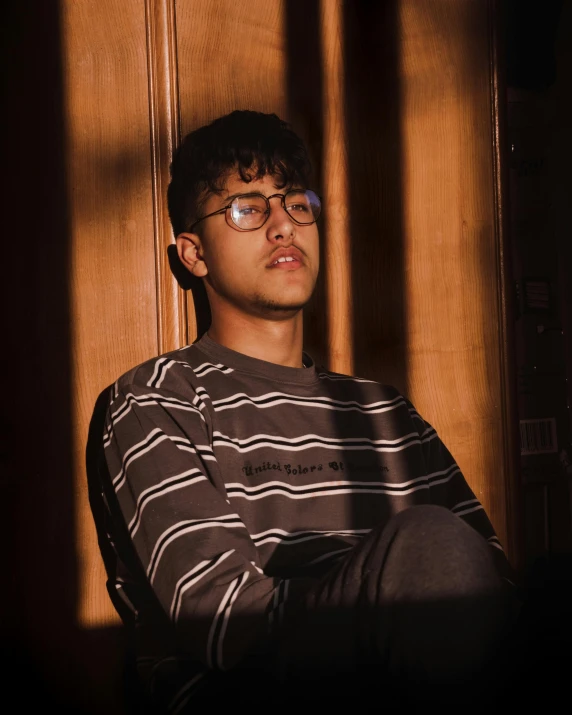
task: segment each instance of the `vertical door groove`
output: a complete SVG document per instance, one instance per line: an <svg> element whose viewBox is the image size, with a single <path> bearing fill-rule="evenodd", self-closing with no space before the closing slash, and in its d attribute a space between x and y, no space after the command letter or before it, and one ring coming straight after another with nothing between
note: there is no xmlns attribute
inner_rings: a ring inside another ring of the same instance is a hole
<svg viewBox="0 0 572 715"><path fill-rule="evenodd" d="M521 568L523 555L521 546L518 471L518 451L516 405L516 391L514 383L515 367L513 344L510 333L513 322L513 307L511 302L512 269L510 264L507 237L506 217L504 212L506 189L505 163L504 113L499 97L504 95L504 80L499 69L499 30L500 12L497 0L488 0L489 28L489 51L491 106L493 187L495 230L497 257L497 298L499 317L499 333L498 338L500 373L500 394L503 452L503 469L505 493L506 531L506 551L514 567Z"/></svg>
<svg viewBox="0 0 572 715"><path fill-rule="evenodd" d="M167 208L166 193L170 177L169 170L172 154L180 139L177 57L175 22L175 0L145 0L149 99L149 110L153 188L153 206L156 265L157 323L157 341L159 354L174 349L188 343L186 297L170 271L167 250L173 239Z"/></svg>
<svg viewBox="0 0 572 715"><path fill-rule="evenodd" d="M326 283L328 332L328 366L332 371L353 375L352 288L349 201L349 172L348 168L344 86L345 80L343 46L344 48L343 5L341 0L330 1L322 0L320 6L323 56L322 63L323 91L323 166L322 170L325 207L324 257L327 263L324 267Z"/></svg>

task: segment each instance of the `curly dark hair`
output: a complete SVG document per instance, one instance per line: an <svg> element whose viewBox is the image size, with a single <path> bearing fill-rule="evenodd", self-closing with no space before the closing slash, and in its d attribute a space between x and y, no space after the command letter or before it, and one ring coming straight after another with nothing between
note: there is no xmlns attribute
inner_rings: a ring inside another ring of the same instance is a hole
<svg viewBox="0 0 572 715"><path fill-rule="evenodd" d="M242 180L248 182L269 174L276 178L278 188L295 185L307 188L311 171L311 165L304 143L288 124L276 115L246 110L236 110L186 135L174 156L171 166L171 179L167 194L169 215L175 235L188 230L199 214L209 193L221 193L230 170L236 170Z"/></svg>

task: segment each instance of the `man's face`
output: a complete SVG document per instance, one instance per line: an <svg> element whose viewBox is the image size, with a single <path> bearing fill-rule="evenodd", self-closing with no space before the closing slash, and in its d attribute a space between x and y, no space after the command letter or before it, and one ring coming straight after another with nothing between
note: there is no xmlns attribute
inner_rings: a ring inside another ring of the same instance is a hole
<svg viewBox="0 0 572 715"><path fill-rule="evenodd" d="M196 263L192 272L205 278L206 288L213 311L224 310L225 304L248 314L278 320L292 317L308 302L314 289L319 269L319 242L317 224L303 225L296 224L282 207L280 197L270 199L270 216L261 228L246 232L235 229L227 212L206 218L200 225L200 236L194 236L202 262ZM256 192L268 196L286 193L288 187L282 189L276 188L274 177L267 175L260 179L246 183L236 174L230 174L221 195L209 195L201 215L209 214L228 204L235 195ZM277 258L286 257L295 259L277 263Z"/></svg>

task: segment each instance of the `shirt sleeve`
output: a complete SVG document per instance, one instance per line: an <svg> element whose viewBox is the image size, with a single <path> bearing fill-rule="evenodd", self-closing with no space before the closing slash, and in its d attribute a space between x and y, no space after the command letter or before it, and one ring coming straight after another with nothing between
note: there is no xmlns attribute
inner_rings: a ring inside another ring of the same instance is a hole
<svg viewBox="0 0 572 715"><path fill-rule="evenodd" d="M104 438L104 457L121 515L145 577L164 611L174 626L179 648L210 668L227 670L263 648L273 623L278 622L286 601L306 592L314 579L279 579L268 577L261 571L257 550L242 520L232 509L223 488L217 486L218 464L213 452L204 415L205 405L199 397L185 399L166 390L130 384L122 389L117 388L108 410Z"/></svg>
<svg viewBox="0 0 572 715"><path fill-rule="evenodd" d="M516 579L515 574L505 555L502 545L483 506L466 481L457 463L432 426L422 418L411 403L406 400L413 421L420 436L430 487L431 499L433 503L446 507L462 519L479 533L488 543L493 551L493 556L499 572L505 581L514 586Z"/></svg>

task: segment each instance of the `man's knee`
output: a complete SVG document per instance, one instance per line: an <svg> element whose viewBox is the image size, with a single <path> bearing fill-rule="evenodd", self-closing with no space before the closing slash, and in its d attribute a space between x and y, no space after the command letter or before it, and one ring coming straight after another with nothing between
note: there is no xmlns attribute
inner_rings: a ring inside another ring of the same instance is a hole
<svg viewBox="0 0 572 715"><path fill-rule="evenodd" d="M393 521L401 528L425 529L427 528L432 529L436 528L440 530L444 527L448 529L462 529L467 525L461 518L448 509L442 506L430 504L418 505L409 507L395 514L389 524Z"/></svg>
<svg viewBox="0 0 572 715"><path fill-rule="evenodd" d="M413 668L425 677L438 681L463 677L486 664L502 632L504 615L504 606L502 581L495 566L491 548L483 537L459 517L441 506L425 505L410 508L396 515L387 526L392 529L391 546L386 555L383 577L379 585L379 598L385 618L380 621L380 640L387 644L395 667Z"/></svg>
<svg viewBox="0 0 572 715"><path fill-rule="evenodd" d="M468 593L474 594L480 591L487 591L501 587L501 580L495 566L491 548L482 536L459 517L443 507L432 505L422 505L409 508L397 514L387 525L390 531L391 546L387 553L385 567L386 572L384 580L387 588L393 585L401 591L408 590L411 597L417 589L425 596L432 594L441 597L449 592L453 594Z"/></svg>
<svg viewBox="0 0 572 715"><path fill-rule="evenodd" d="M417 505L408 508L396 514L387 525L389 529L415 539L420 548L426 549L436 545L446 545L452 547L471 547L483 550L486 553L490 553L490 547L482 536L461 518L445 507L434 505Z"/></svg>

